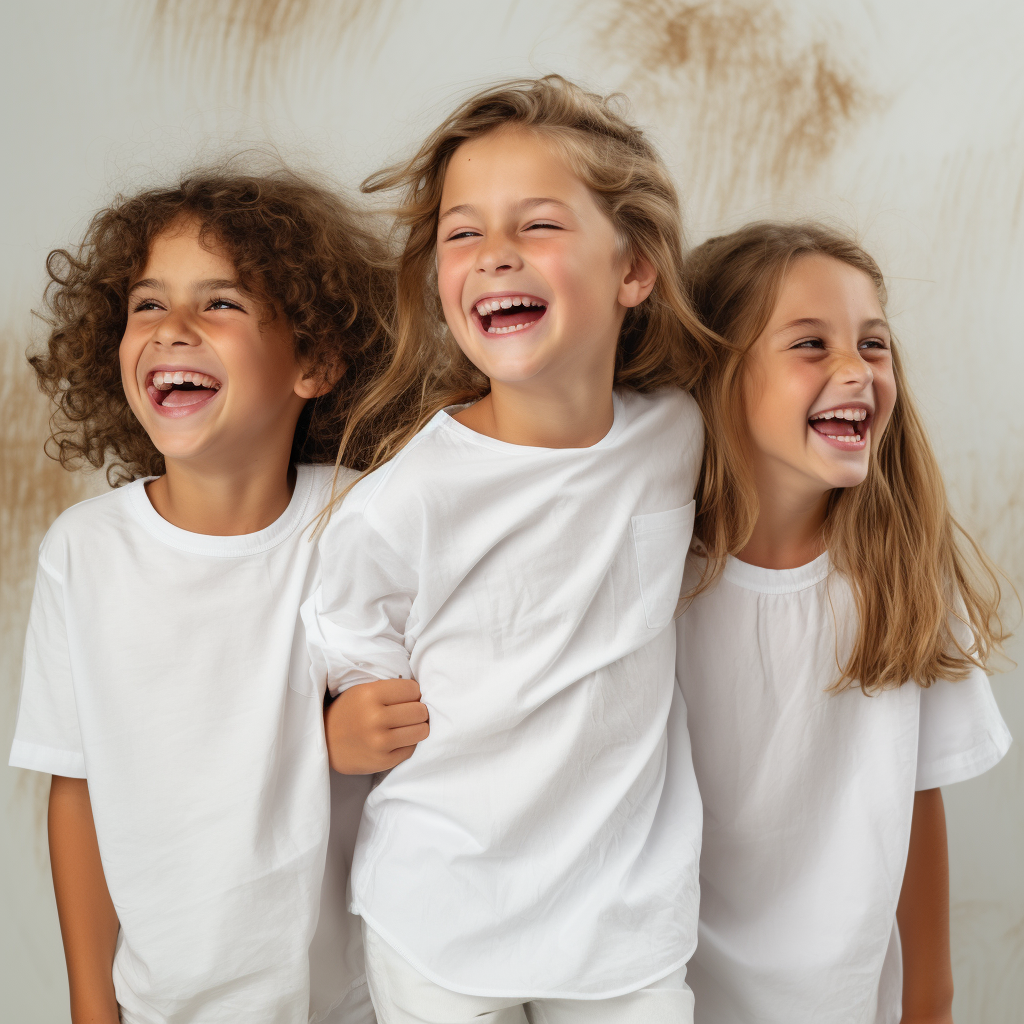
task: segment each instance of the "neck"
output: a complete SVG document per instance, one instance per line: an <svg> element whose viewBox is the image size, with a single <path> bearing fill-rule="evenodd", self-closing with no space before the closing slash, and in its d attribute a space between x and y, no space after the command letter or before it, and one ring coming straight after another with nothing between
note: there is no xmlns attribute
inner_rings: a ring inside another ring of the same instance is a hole
<svg viewBox="0 0 1024 1024"><path fill-rule="evenodd" d="M214 536L235 536L257 532L270 526L287 508L294 488L295 472L289 465L290 450L270 457L255 457L249 462L226 469L222 465L215 468L196 462L166 458L166 474L147 485L147 495L158 514L173 525L190 532Z"/></svg>
<svg viewBox="0 0 1024 1024"><path fill-rule="evenodd" d="M583 448L593 446L609 432L614 418L612 397L613 369L594 380L582 375L574 379L566 379L551 387L528 386L492 381L490 393L471 407L457 414L455 418L475 431L511 444L551 448Z"/></svg>
<svg viewBox="0 0 1024 1024"><path fill-rule="evenodd" d="M829 493L797 486L791 481L781 481L766 472L754 473L759 504L759 515L753 532L747 544L737 556L742 561L765 568L774 569L796 568L809 563L824 552L822 533Z"/></svg>

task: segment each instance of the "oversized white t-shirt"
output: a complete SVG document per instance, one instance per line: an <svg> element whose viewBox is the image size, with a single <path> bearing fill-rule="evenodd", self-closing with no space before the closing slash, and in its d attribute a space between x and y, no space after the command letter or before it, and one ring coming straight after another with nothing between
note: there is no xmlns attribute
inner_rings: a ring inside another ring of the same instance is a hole
<svg viewBox="0 0 1024 1024"><path fill-rule="evenodd" d="M188 533L161 519L150 503L142 480L70 508L55 521L42 542L24 657L22 691L10 765L70 777L87 778L104 873L121 927L112 975L125 1024L305 1022L310 1014L308 950L317 922L331 807L320 692L312 682L298 608L318 582L319 564L308 526L327 500L333 469L299 466L291 503L275 523L256 534L222 537ZM318 987L314 1016L345 997L363 972L357 934L338 910L336 921L324 916L321 942L335 947L336 974ZM366 780L337 780L352 789L352 808L334 823L340 859L354 832Z"/></svg>
<svg viewBox="0 0 1024 1024"><path fill-rule="evenodd" d="M588 449L553 449L511 445L477 433L442 411L393 460L358 484L322 536L323 586L303 610L317 678L328 677L332 692L376 678L415 677L430 713L431 735L370 792L352 866L353 909L419 972L447 989L486 996L600 998L638 989L686 963L695 942L700 811L683 723L680 743L666 742L674 686L675 614L694 513L693 493L701 456L702 422L693 400L672 389L652 395L616 393L613 424L607 436Z"/></svg>
<svg viewBox="0 0 1024 1024"><path fill-rule="evenodd" d="M851 590L825 556L794 570L768 570L730 558L723 577L709 592L697 597L678 621L678 678L687 703L694 762L704 808L699 942L688 972L698 1024L892 1024L900 1021L901 965L895 915L908 850L914 792L969 779L998 763L1011 742L984 674L979 669L962 682L938 681L925 690L912 682L868 697L858 688L828 693L854 636L856 621Z"/></svg>

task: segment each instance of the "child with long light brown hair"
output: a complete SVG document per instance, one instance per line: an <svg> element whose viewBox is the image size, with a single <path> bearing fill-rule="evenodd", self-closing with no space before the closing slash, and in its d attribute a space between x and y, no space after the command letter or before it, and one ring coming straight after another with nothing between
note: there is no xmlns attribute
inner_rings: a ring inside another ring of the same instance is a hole
<svg viewBox="0 0 1024 1024"><path fill-rule="evenodd" d="M338 698L328 711L329 747L364 713L366 682L417 679L430 714L430 735L373 790L366 805L353 865L353 910L363 917L368 978L378 1016L386 1024L432 1021L678 1023L692 1018L684 967L695 942L700 813L681 702L674 699L675 614L690 536L703 434L698 409L685 391L706 356L702 329L680 289L680 216L672 180L648 140L606 101L556 77L501 86L470 99L446 120L409 162L370 181L369 190L403 189L399 218L407 233L399 265L396 358L352 415L351 430L384 407L404 409L405 423L381 433L369 457L373 470L351 490L321 536L324 582L304 611L314 664Z"/></svg>
<svg viewBox="0 0 1024 1024"><path fill-rule="evenodd" d="M855 242L820 225L758 223L700 245L687 259L687 294L718 343L693 389L708 426L689 579L692 598L678 622L678 678L686 700L704 814L699 943L689 971L699 1020L708 1024L951 1021L952 979L950 966L946 837L940 786L977 776L998 762L1011 742L984 672L1005 638L998 615L1000 588L993 567L950 515L942 479L911 396L885 308L886 286L876 262Z"/></svg>

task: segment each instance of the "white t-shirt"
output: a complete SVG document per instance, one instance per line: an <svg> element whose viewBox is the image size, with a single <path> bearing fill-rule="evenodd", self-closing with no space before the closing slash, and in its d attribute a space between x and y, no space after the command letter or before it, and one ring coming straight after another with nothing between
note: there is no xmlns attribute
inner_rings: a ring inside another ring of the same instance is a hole
<svg viewBox="0 0 1024 1024"><path fill-rule="evenodd" d="M699 943L687 973L696 1001L696 1022L719 1024L895 1024L900 1020L901 970L895 915L908 849L914 793L971 778L998 763L1011 741L982 671L959 683L940 681L925 690L912 682L868 697L858 688L828 693L854 637L856 618L850 587L829 565L827 553L805 567L771 571L730 558L723 579L693 602L678 621L678 676L687 704L694 763L704 807Z"/></svg>
<svg viewBox="0 0 1024 1024"><path fill-rule="evenodd" d="M234 1022L305 1023L310 1011L308 950L317 920L330 814L328 772L322 722L322 694L312 682L298 608L319 581L318 557L307 526L327 500L333 469L299 466L292 500L280 518L265 530L245 536L207 536L182 531L160 517L150 503L142 480L75 506L59 517L42 542L24 657L22 693L10 765L70 777L87 778L105 878L122 927L112 973L126 1024ZM341 920L334 930L340 972L363 970ZM324 1000L338 998L357 978L339 978ZM338 821L338 845L344 846L345 823ZM346 826L353 833L359 797Z"/></svg>
<svg viewBox="0 0 1024 1024"><path fill-rule="evenodd" d="M700 810L686 741L669 752L667 725L674 686L675 612L693 520L693 494L702 448L702 418L689 395L673 390L650 395L615 394L613 426L600 442L583 450L516 446L476 433L442 411L392 461L358 484L322 536L323 586L303 610L316 673L336 691L374 678L416 677L431 716L431 735L370 793L353 863L353 909L421 974L447 989L482 996L600 998L636 990L685 964L695 943Z"/></svg>

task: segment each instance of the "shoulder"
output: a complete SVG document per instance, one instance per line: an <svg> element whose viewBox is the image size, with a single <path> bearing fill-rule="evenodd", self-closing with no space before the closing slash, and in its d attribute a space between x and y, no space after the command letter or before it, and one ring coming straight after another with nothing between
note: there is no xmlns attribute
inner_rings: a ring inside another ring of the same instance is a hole
<svg viewBox="0 0 1024 1024"><path fill-rule="evenodd" d="M648 421L658 429L670 429L687 434L703 434L703 420L697 403L689 393L678 388L668 387L647 394L623 389L617 393L629 421Z"/></svg>
<svg viewBox="0 0 1024 1024"><path fill-rule="evenodd" d="M46 532L39 548L40 563L53 574L61 575L69 552L83 544L95 545L105 543L107 537L121 542L132 524L131 506L138 490L143 489L146 481L141 479L75 504L61 513Z"/></svg>
<svg viewBox="0 0 1024 1024"><path fill-rule="evenodd" d="M700 417L700 412L695 400L688 392L676 387L666 387L650 392L639 392L624 388L616 391L625 407L631 410L635 410L635 414L652 413L669 416Z"/></svg>
<svg viewBox="0 0 1024 1024"><path fill-rule="evenodd" d="M442 486L445 478L458 474L457 461L452 459L452 446L461 447L460 437L445 428L449 418L446 413L439 413L391 459L359 480L346 497L342 508L350 514L381 514L397 502L404 501L411 496L423 496L433 487Z"/></svg>
<svg viewBox="0 0 1024 1024"><path fill-rule="evenodd" d="M337 468L332 464L300 464L296 467L299 475L297 486L308 486L307 512L317 516L330 502L333 493L339 493L360 476L359 472L343 466Z"/></svg>

